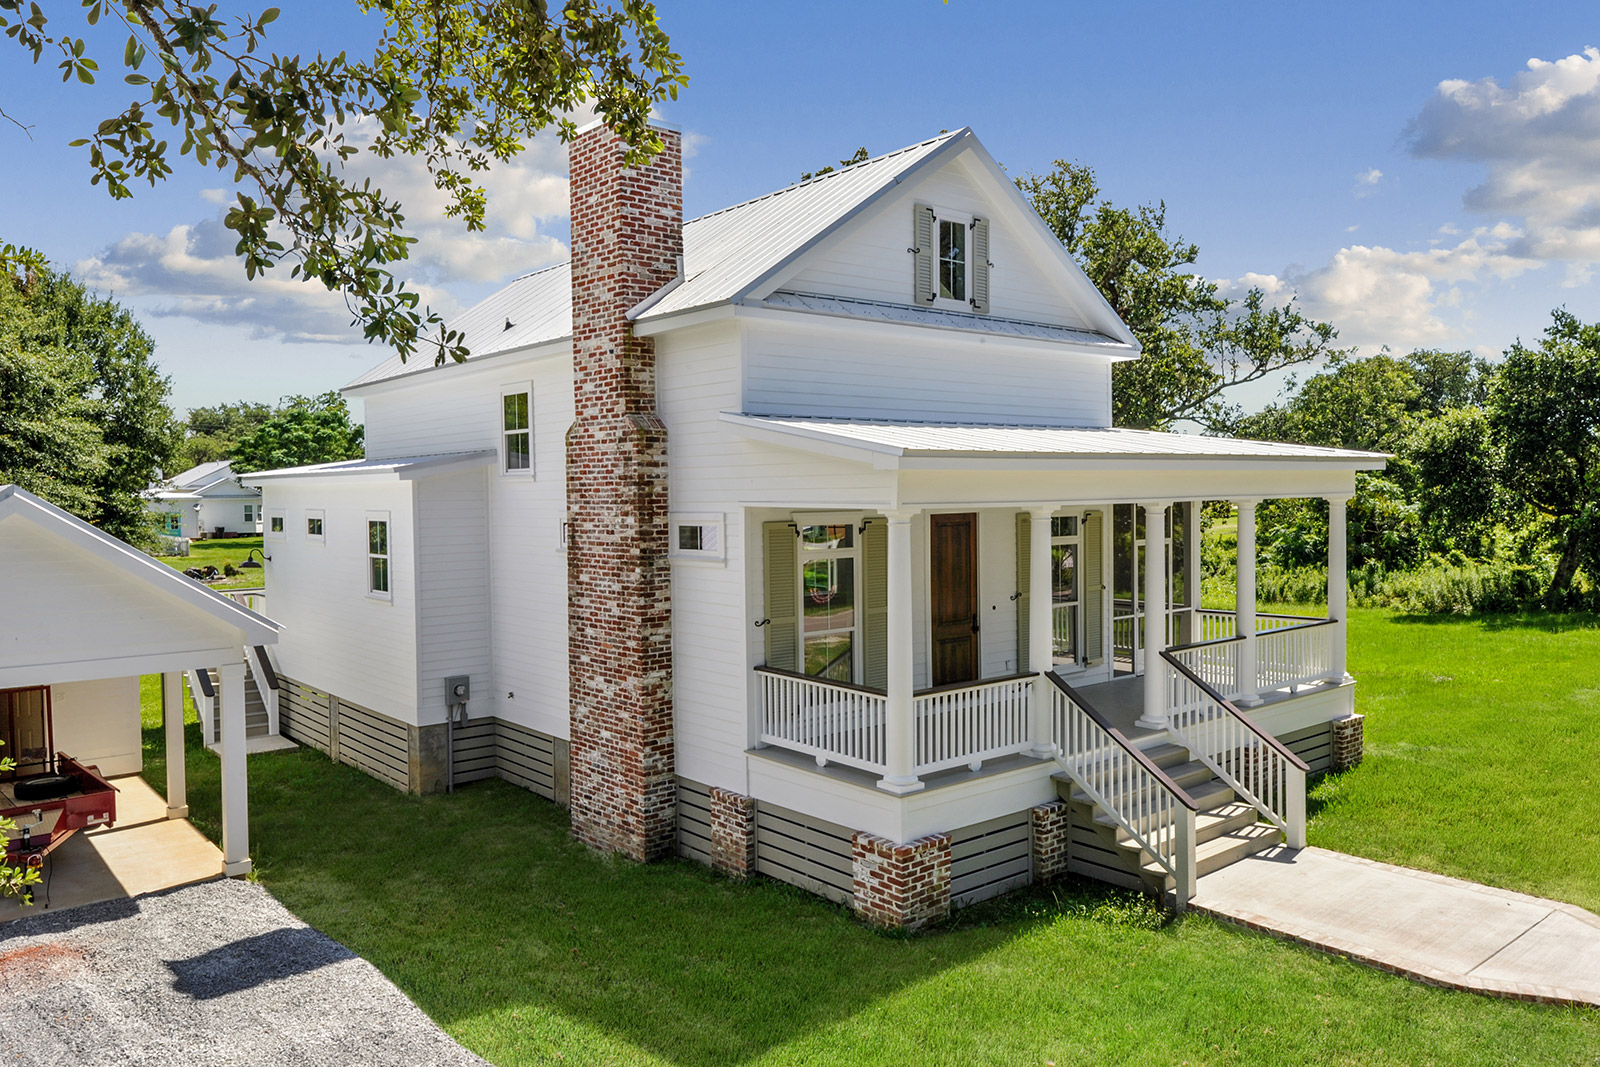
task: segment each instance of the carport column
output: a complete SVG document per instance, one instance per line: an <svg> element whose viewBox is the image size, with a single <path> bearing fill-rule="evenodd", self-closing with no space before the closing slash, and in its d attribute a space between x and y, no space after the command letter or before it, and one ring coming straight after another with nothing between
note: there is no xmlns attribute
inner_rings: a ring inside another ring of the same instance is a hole
<svg viewBox="0 0 1600 1067"><path fill-rule="evenodd" d="M1053 669L1053 599L1051 529L1053 506L1038 506L1029 509L1031 534L1030 549L1029 629L1030 669L1038 672L1031 699L1032 723L1031 727L1033 755L1047 759L1054 752L1051 731L1051 684L1044 675Z"/></svg>
<svg viewBox="0 0 1600 1067"><path fill-rule="evenodd" d="M219 717L220 723L222 788L223 872L226 876L242 876L250 870L248 827L248 808L244 692L244 665L242 661L220 665L219 670L221 687Z"/></svg>
<svg viewBox="0 0 1600 1067"><path fill-rule="evenodd" d="M1352 680L1347 670L1347 518L1346 507L1351 495L1331 495L1326 497L1328 504L1328 585L1327 594L1328 616L1332 621L1329 675L1333 681L1342 683Z"/></svg>
<svg viewBox="0 0 1600 1067"><path fill-rule="evenodd" d="M1257 664L1256 511L1257 499L1237 500L1236 599L1236 634L1244 639L1239 644L1235 700L1240 706L1260 704L1257 686Z"/></svg>
<svg viewBox="0 0 1600 1067"><path fill-rule="evenodd" d="M1169 505L1162 501L1141 502L1145 512L1144 650L1144 710L1135 725L1145 729L1159 730L1167 728L1169 699L1166 663L1159 653L1167 647L1166 632L1168 588L1165 543L1165 524Z"/></svg>
<svg viewBox="0 0 1600 1067"><path fill-rule="evenodd" d="M167 803L167 818L182 819L187 817L186 776L184 724L185 712L183 697L184 691L184 675L180 672L167 672L162 675L162 703L166 747Z"/></svg>
<svg viewBox="0 0 1600 1067"><path fill-rule="evenodd" d="M907 794L924 788L915 773L915 731L913 689L913 618L911 540L911 522L917 511L885 511L887 526L887 688L885 734L886 775L877 782L878 787L894 794Z"/></svg>

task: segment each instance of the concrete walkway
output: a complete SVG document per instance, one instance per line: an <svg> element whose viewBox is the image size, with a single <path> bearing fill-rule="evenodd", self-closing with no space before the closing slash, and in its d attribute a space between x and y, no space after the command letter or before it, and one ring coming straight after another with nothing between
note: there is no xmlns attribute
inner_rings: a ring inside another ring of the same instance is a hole
<svg viewBox="0 0 1600 1067"><path fill-rule="evenodd" d="M1378 966L1431 984L1516 999L1600 1006L1600 917L1575 906L1315 848L1294 851L1280 846L1200 878L1192 907L1196 911Z"/></svg>

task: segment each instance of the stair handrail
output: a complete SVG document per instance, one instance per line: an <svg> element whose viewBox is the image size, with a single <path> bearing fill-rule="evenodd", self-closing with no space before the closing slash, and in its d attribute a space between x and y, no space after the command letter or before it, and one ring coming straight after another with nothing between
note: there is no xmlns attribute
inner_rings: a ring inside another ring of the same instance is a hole
<svg viewBox="0 0 1600 1067"><path fill-rule="evenodd" d="M1264 729L1166 649L1160 654L1172 669L1167 712L1169 731L1195 757L1264 817L1284 831L1290 848L1305 848L1305 779L1310 767L1284 743ZM1179 699L1179 692L1185 684L1195 688L1203 700Z"/></svg>
<svg viewBox="0 0 1600 1067"><path fill-rule="evenodd" d="M245 658L262 705L268 716L268 734L275 737L279 734L280 715L278 698L279 680L265 646L245 646Z"/></svg>
<svg viewBox="0 0 1600 1067"><path fill-rule="evenodd" d="M1044 676L1052 683L1051 728L1054 761L1078 787L1174 879L1176 906L1180 911L1196 892L1195 831L1198 802L1100 713L1087 698L1052 670ZM1116 783L1122 802L1112 800L1110 785Z"/></svg>

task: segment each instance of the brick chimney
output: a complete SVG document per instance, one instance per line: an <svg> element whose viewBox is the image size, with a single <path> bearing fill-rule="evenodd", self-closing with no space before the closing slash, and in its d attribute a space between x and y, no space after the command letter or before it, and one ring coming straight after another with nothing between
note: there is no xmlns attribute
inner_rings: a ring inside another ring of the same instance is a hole
<svg viewBox="0 0 1600 1067"><path fill-rule="evenodd" d="M646 166L626 166L622 139L602 125L582 130L570 145L572 311L576 418L567 443L567 476L571 729L571 815L575 836L591 846L645 862L670 854L675 846L675 802L666 431L657 414L654 341L635 337L625 312L674 278L683 248L681 135L658 129L666 148Z"/></svg>

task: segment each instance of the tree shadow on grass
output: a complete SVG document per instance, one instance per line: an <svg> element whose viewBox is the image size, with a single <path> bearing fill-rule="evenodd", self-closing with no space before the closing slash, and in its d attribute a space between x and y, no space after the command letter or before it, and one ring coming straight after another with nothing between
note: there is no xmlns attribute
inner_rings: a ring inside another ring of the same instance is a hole
<svg viewBox="0 0 1600 1067"><path fill-rule="evenodd" d="M588 1033L601 1057L630 1045L681 1064L721 1065L743 1061L800 1036L822 1031L950 968L960 966L1063 914L1121 925L1159 926L1165 919L1136 897L1074 880L962 911L941 929L910 937L886 935L862 927L848 912L792 887L761 879L740 886L684 860L643 866L593 853L572 839L564 809L498 779L476 783L450 796L408 797L318 752L303 750L250 757L252 850L259 879L299 917L371 961L436 1020L494 1057L521 1060ZM198 826L214 823L216 759L190 748L190 803ZM160 746L160 730L147 731L147 749Z"/></svg>

